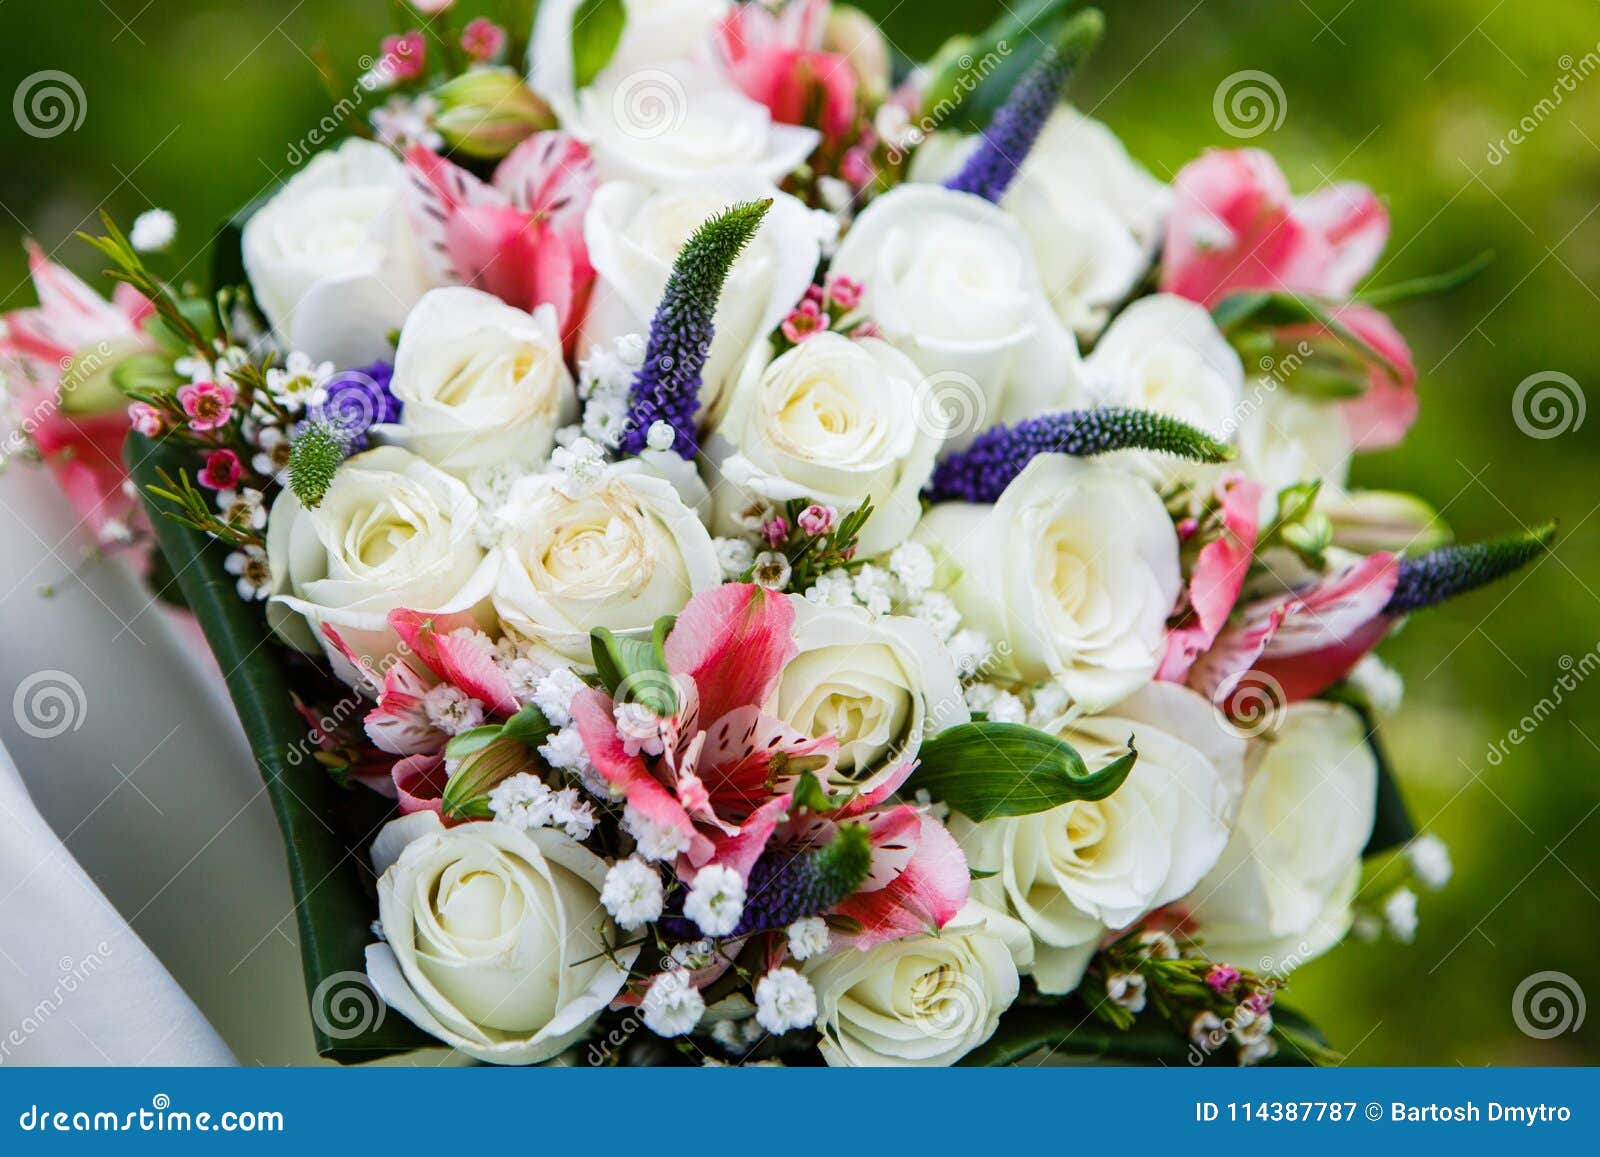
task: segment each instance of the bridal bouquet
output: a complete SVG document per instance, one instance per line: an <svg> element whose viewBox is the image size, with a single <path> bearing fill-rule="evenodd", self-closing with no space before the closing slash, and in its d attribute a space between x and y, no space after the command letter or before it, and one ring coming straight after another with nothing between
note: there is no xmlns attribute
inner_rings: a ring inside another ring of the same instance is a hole
<svg viewBox="0 0 1600 1157"><path fill-rule="evenodd" d="M340 109L352 131L239 218L208 294L169 283L117 228L94 240L124 283L114 307L41 258L39 310L7 318L3 349L42 383L104 330L107 381L131 401L128 458L179 583L217 652L285 827L318 1038L328 1055L356 1060L433 1041L494 1063L999 1064L1049 1052L1246 1063L1331 1056L1316 1030L1278 1001L1293 969L1356 933L1411 936L1417 891L1449 876L1446 849L1412 833L1374 734L1401 684L1372 650L1413 613L1511 572L1544 549L1550 530L1458 546L1421 499L1349 486L1352 455L1398 443L1419 411L1411 352L1382 309L1475 272L1362 290L1388 239L1383 205L1356 183L1298 194L1259 150L1207 152L1163 185L1062 93L1104 28L1099 12L1042 0L918 66L898 58L869 18L840 4L544 0L529 32L454 15L449 0L412 5L421 28L391 38ZM1377 897L1361 889L1363 857L1404 845L1408 882Z"/></svg>

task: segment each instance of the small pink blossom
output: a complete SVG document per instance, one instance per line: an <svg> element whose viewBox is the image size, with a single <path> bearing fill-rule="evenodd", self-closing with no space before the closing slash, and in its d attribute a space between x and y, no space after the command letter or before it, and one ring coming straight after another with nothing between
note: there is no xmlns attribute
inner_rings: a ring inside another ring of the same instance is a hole
<svg viewBox="0 0 1600 1157"><path fill-rule="evenodd" d="M389 77L398 82L405 82L420 78L424 74L426 63L426 41L421 30L412 30L403 34L384 38L381 45L381 66Z"/></svg>
<svg viewBox="0 0 1600 1157"><path fill-rule="evenodd" d="M146 437L157 437L164 431L165 424L162 412L155 407L143 402L138 402L130 405L128 413L132 428L138 433Z"/></svg>
<svg viewBox="0 0 1600 1157"><path fill-rule="evenodd" d="M1229 965L1220 963L1212 966L1205 977L1205 983L1216 992L1223 993L1234 987L1241 980L1241 975L1238 970Z"/></svg>
<svg viewBox="0 0 1600 1157"><path fill-rule="evenodd" d="M762 536L770 545L775 547L781 544L787 537L790 529L787 519L780 516L764 523L762 527Z"/></svg>
<svg viewBox="0 0 1600 1157"><path fill-rule="evenodd" d="M463 51L474 60L484 62L493 60L500 56L508 36L503 28L481 15L469 22L462 33L461 44Z"/></svg>
<svg viewBox="0 0 1600 1157"><path fill-rule="evenodd" d="M189 418L188 425L191 429L200 432L217 429L229 421L237 394L232 386L209 381L183 386L178 393L179 401Z"/></svg>
<svg viewBox="0 0 1600 1157"><path fill-rule="evenodd" d="M806 299L782 323L781 330L784 336L794 344L798 344L827 328L827 323L816 301Z"/></svg>
<svg viewBox="0 0 1600 1157"><path fill-rule="evenodd" d="M832 303L845 312L852 311L860 306L865 289L860 282L842 275L833 275L828 279L827 292Z"/></svg>
<svg viewBox="0 0 1600 1157"><path fill-rule="evenodd" d="M1274 1004L1274 995L1270 989L1256 989L1242 1002L1243 1006L1259 1016L1266 1014Z"/></svg>
<svg viewBox="0 0 1600 1157"><path fill-rule="evenodd" d="M237 454L232 449L218 449L208 456L204 467L198 474L199 484L214 490L228 490L237 486L243 475L243 466Z"/></svg>
<svg viewBox="0 0 1600 1157"><path fill-rule="evenodd" d="M837 511L832 507L819 504L812 504L799 514L798 521L801 529L810 535L819 536L828 532L837 521Z"/></svg>
<svg viewBox="0 0 1600 1157"><path fill-rule="evenodd" d="M852 186L858 189L863 188L872 183L876 175L876 171L868 152L859 146L848 149L841 160L839 172L841 178Z"/></svg>

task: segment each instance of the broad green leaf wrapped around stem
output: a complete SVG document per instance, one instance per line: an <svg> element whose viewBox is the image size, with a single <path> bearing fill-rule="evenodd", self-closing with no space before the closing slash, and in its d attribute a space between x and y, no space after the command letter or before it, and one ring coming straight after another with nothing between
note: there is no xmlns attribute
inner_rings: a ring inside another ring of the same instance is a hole
<svg viewBox="0 0 1600 1157"><path fill-rule="evenodd" d="M922 743L918 767L908 781L908 791L925 790L933 797L974 820L1037 814L1075 800L1104 800L1122 785L1137 759L1131 736L1127 754L1091 774L1077 751L1064 741L1037 729L1018 724L983 721L958 725Z"/></svg>

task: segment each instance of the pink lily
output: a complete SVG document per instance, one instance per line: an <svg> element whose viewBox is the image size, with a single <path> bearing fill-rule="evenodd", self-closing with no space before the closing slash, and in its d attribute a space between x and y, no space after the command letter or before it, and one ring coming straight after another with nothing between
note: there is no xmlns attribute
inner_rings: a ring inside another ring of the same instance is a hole
<svg viewBox="0 0 1600 1157"><path fill-rule="evenodd" d="M532 312L539 304L553 304L565 340L570 344L582 319L595 274L583 240L582 219L598 182L587 148L566 132L550 131L535 133L516 147L498 166L491 185L418 144L404 157L411 177L410 219L443 277L490 292L513 306Z"/></svg>
<svg viewBox="0 0 1600 1157"><path fill-rule="evenodd" d="M1155 677L1164 681L1184 682L1197 657L1212 646L1234 609L1250 567L1258 534L1259 511L1262 488L1259 484L1239 478L1225 483L1221 489L1222 529L1215 539L1201 548L1187 588L1188 612L1180 625L1169 630L1166 653Z"/></svg>
<svg viewBox="0 0 1600 1157"><path fill-rule="evenodd" d="M614 699L600 689L586 689L575 697L571 711L592 764L641 816L657 825L680 832L689 847L680 871L687 878L709 862L728 863L746 875L770 838L802 773L825 777L837 754L836 739L811 739L761 711L797 648L792 638L793 610L788 600L752 584L727 584L691 598L665 643L666 664L678 688L680 708L674 717L660 721L661 755L649 758L619 732ZM784 770L797 762L805 771Z"/></svg>
<svg viewBox="0 0 1600 1157"><path fill-rule="evenodd" d="M1227 702L1249 674L1281 690L1285 703L1313 697L1337 682L1388 633L1394 619L1383 613L1398 580L1399 564L1394 555L1380 551L1302 589L1251 603L1222 631L1211 648L1193 666L1188 683L1220 705Z"/></svg>
<svg viewBox="0 0 1600 1157"><path fill-rule="evenodd" d="M1296 199L1275 159L1261 150L1211 151L1181 169L1174 183L1174 202L1164 247L1161 289L1210 306L1232 292L1243 290L1283 290L1345 298L1372 268L1388 240L1389 215L1368 187L1354 182L1340 183Z"/></svg>
<svg viewBox="0 0 1600 1157"><path fill-rule="evenodd" d="M790 124L807 124L814 110L819 127L829 139L844 139L856 125L859 78L850 60L841 54L820 50L831 5L828 0L792 0L776 13L759 5L733 5L717 29L715 39L729 78L748 96L766 106L777 120Z"/></svg>

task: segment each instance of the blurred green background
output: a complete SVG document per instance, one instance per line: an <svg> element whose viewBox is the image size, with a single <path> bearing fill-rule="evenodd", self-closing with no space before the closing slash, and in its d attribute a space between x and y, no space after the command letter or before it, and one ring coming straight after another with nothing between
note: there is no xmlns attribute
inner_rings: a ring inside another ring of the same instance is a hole
<svg viewBox="0 0 1600 1157"><path fill-rule="evenodd" d="M1512 419L1516 386L1539 371L1567 374L1583 393L1600 390L1600 11L1594 0L1102 0L1111 30L1074 91L1081 106L1110 123L1145 164L1165 179L1203 148L1236 146L1212 112L1219 85L1244 69L1269 73L1284 91L1282 124L1248 142L1275 152L1299 190L1336 178L1367 181L1389 202L1395 236L1375 281L1387 283L1453 267L1486 248L1499 256L1491 271L1451 297L1399 308L1421 372L1423 417L1404 448L1361 461L1357 481L1428 495L1465 539L1556 516L1563 526L1556 552L1519 579L1419 618L1384 650L1407 678L1408 704L1386 735L1419 825L1449 842L1458 870L1444 893L1425 896L1415 945L1354 943L1295 974L1291 992L1356 1064L1600 1063L1600 1011L1575 1031L1540 1040L1521 1032L1511 1012L1514 990L1532 973L1559 971L1600 999L1600 684L1563 692L1557 681L1600 644L1600 416L1548 439L1526 436ZM83 273L98 267L85 247L68 239L102 208L124 223L154 205L178 214L181 274L203 277L212 229L286 173L331 105L315 65L323 53L348 85L397 15L383 0L10 0L0 4L0 96L43 69L70 73L85 94L81 126L46 140L21 133L13 117L0 117L0 309L31 304L19 242L30 235ZM1001 7L995 0L866 0L903 51L922 58L950 32L984 26ZM1545 699L1534 735L1494 764L1488 751ZM1525 116L1534 127L1523 143L1492 151ZM495 2L462 4L462 10L496 12Z"/></svg>

